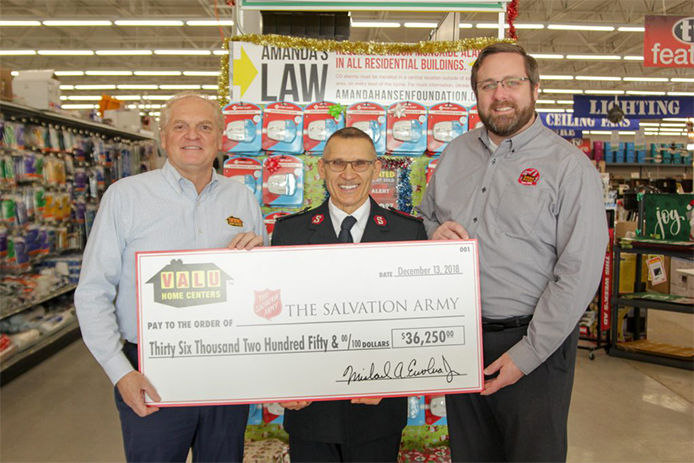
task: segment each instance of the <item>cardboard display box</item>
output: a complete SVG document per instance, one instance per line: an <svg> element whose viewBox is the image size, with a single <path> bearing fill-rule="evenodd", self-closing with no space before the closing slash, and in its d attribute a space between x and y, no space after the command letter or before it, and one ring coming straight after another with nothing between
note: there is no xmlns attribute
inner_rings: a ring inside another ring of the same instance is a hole
<svg viewBox="0 0 694 463"><path fill-rule="evenodd" d="M14 100L18 103L39 109L49 109L54 110L60 108L60 93L59 82L55 75L53 70L28 70L18 72L12 83L14 95Z"/></svg>
<svg viewBox="0 0 694 463"><path fill-rule="evenodd" d="M694 260L672 257L670 261L670 293L675 295L694 298Z"/></svg>
<svg viewBox="0 0 694 463"><path fill-rule="evenodd" d="M13 101L12 80L11 70L6 68L0 68L0 99L7 101Z"/></svg>
<svg viewBox="0 0 694 463"><path fill-rule="evenodd" d="M141 120L139 110L127 109L118 109L114 110L104 110L104 122L111 120L112 125L120 129L137 132L141 129Z"/></svg>

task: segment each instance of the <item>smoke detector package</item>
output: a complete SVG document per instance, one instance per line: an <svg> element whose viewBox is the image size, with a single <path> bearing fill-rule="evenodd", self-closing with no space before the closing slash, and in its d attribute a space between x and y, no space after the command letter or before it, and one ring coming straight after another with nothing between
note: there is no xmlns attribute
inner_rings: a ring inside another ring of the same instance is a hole
<svg viewBox="0 0 694 463"><path fill-rule="evenodd" d="M427 108L418 103L406 101L392 104L388 109L387 118L386 151L391 154L398 155L421 156L426 149L427 145Z"/></svg>
<svg viewBox="0 0 694 463"><path fill-rule="evenodd" d="M262 166L259 160L253 158L242 156L235 156L225 160L223 167L223 172L224 176L228 177L238 182L243 184L251 190L259 203L262 201Z"/></svg>
<svg viewBox="0 0 694 463"><path fill-rule="evenodd" d="M311 103L304 108L304 150L309 154L322 154L327 139L336 131L344 127L344 117L341 111L336 111L341 107L333 103L324 101Z"/></svg>
<svg viewBox="0 0 694 463"><path fill-rule="evenodd" d="M303 162L298 157L282 154L268 156L263 164L263 181L262 198L263 204L273 207L299 207L303 204L304 174Z"/></svg>
<svg viewBox="0 0 694 463"><path fill-rule="evenodd" d="M263 117L262 142L262 149L266 151L280 152L292 154L299 154L303 153L303 111L301 107L291 102L275 102L265 106Z"/></svg>
<svg viewBox="0 0 694 463"><path fill-rule="evenodd" d="M260 155L262 147L262 111L259 106L249 103L238 102L231 103L223 108L224 120L224 128L222 149L228 153L240 153L248 155Z"/></svg>
<svg viewBox="0 0 694 463"><path fill-rule="evenodd" d="M385 154L386 148L386 111L384 107L375 103L369 102L360 102L349 106L346 111L346 126L358 128L368 134L373 140L376 152L379 156Z"/></svg>
<svg viewBox="0 0 694 463"><path fill-rule="evenodd" d="M428 114L427 147L428 154L437 154L442 152L450 141L467 131L467 120L468 122L467 110L462 106L455 103L445 102L430 106Z"/></svg>

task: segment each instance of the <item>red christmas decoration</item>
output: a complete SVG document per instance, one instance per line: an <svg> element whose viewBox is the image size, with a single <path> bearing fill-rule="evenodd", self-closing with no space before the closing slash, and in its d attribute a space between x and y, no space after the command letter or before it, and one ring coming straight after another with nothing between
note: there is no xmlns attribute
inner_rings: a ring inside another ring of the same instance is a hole
<svg viewBox="0 0 694 463"><path fill-rule="evenodd" d="M518 15L518 0L511 0L511 2L507 4L506 21L509 26L507 37L512 39L517 40L517 36L515 27L514 22Z"/></svg>
<svg viewBox="0 0 694 463"><path fill-rule="evenodd" d="M265 164L266 169L268 173L273 174L280 168L279 161L276 157L270 157L266 159Z"/></svg>

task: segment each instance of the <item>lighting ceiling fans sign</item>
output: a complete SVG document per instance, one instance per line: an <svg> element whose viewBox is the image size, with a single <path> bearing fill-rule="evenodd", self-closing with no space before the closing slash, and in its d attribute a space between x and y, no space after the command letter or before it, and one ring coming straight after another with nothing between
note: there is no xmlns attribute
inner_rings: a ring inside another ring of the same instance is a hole
<svg viewBox="0 0 694 463"><path fill-rule="evenodd" d="M644 67L667 67L694 68L694 16L685 17L681 16L645 16L644 48Z"/></svg>

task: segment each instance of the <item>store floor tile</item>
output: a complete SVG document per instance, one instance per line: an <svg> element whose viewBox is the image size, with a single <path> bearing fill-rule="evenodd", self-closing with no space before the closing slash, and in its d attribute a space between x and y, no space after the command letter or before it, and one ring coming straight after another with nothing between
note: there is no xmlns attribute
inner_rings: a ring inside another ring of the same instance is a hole
<svg viewBox="0 0 694 463"><path fill-rule="evenodd" d="M595 361L588 360L586 351L579 351L572 404L569 421L569 462L689 462L694 461L694 408L692 402L694 372L611 357L597 351ZM124 461L118 417L113 402L113 391L109 382L82 342L79 340L0 389L0 462L101 462Z"/></svg>

